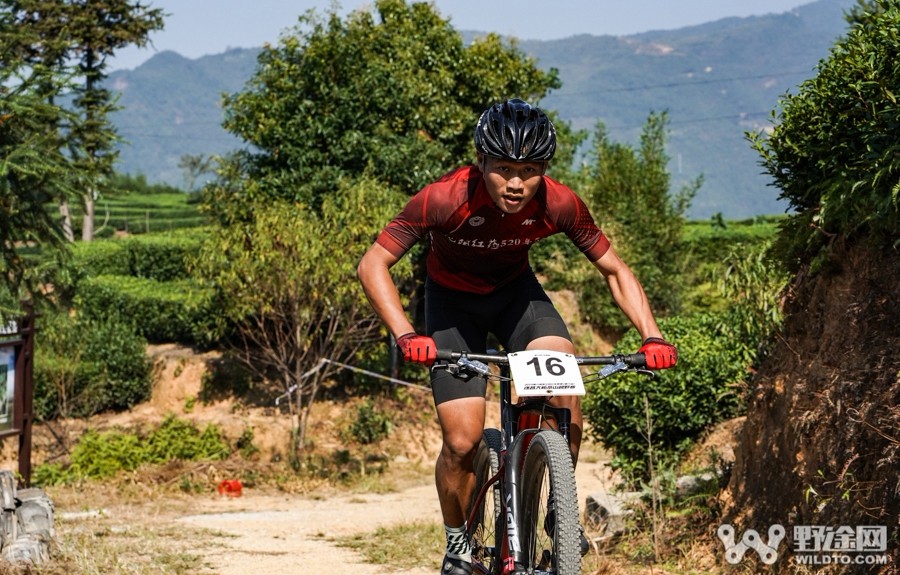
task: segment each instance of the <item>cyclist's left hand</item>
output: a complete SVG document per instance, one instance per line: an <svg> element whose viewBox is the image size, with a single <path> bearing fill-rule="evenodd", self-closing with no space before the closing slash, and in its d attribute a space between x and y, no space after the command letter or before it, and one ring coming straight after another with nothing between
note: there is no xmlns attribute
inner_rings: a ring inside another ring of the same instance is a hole
<svg viewBox="0 0 900 575"><path fill-rule="evenodd" d="M666 369L676 366L678 354L676 347L661 338L651 337L645 340L639 352L645 354L647 367L651 369Z"/></svg>

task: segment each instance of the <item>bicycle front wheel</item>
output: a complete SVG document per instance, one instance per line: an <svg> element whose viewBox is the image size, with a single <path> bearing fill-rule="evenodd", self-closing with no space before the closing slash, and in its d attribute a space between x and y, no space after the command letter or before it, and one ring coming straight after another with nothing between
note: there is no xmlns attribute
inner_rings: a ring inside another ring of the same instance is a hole
<svg viewBox="0 0 900 575"><path fill-rule="evenodd" d="M544 430L535 434L530 444L524 460L520 511L521 523L519 531L530 572L537 574L579 575L581 571L580 538L576 489L572 459L568 444L561 434L553 430Z"/></svg>
<svg viewBox="0 0 900 575"><path fill-rule="evenodd" d="M499 429L484 429L483 439L476 454L474 466L476 477L476 483L469 509L474 508L474 512L469 515L473 566L473 572L477 574L499 574L499 546L496 532L501 509L500 482L496 482L487 488L481 502L477 501L478 494L486 484L498 472L501 443Z"/></svg>

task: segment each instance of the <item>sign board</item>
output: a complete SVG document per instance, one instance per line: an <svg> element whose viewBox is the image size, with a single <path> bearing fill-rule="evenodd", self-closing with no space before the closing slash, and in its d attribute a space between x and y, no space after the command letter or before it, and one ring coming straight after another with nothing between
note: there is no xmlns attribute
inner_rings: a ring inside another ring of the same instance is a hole
<svg viewBox="0 0 900 575"><path fill-rule="evenodd" d="M16 379L15 375L16 357L15 348L11 347L0 348L0 431L4 431L11 430L15 424L14 417L14 410L16 393Z"/></svg>
<svg viewBox="0 0 900 575"><path fill-rule="evenodd" d="M562 395L585 395L585 389L579 366L573 354L542 350L528 350L508 354L510 369L514 382L516 392L519 397Z"/></svg>

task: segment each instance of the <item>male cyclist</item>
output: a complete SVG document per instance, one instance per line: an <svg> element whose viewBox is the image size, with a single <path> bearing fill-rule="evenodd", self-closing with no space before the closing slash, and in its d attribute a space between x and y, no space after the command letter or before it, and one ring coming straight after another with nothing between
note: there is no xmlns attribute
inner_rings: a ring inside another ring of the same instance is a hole
<svg viewBox="0 0 900 575"><path fill-rule="evenodd" d="M663 339L640 283L597 226L583 201L568 187L544 175L556 148L556 132L546 113L521 100L513 99L490 106L480 117L473 132L478 164L458 168L423 188L384 229L360 261L357 272L370 303L396 339L406 361L433 365L437 348L484 353L491 332L508 352L536 349L575 353L568 329L529 267L528 250L537 240L563 231L605 277L613 298L639 332L644 342L640 350L651 369L670 368L677 362L677 349ZM441 573L445 575L471 574L471 551L465 535L465 510L474 485L473 459L484 429L486 384L482 378L459 379L444 370L432 370L431 383L444 444L436 462L435 479L447 537L447 550ZM412 246L427 236L430 240L425 288L425 334L417 334L404 310L389 270ZM553 403L570 408L572 416L570 432L573 461L577 460L583 421L578 397L559 397ZM584 552L588 546L582 535Z"/></svg>

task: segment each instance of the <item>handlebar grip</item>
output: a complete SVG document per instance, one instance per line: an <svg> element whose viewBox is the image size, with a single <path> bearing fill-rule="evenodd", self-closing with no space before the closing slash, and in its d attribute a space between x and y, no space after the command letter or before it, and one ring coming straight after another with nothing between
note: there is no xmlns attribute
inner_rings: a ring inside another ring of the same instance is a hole
<svg viewBox="0 0 900 575"><path fill-rule="evenodd" d="M437 349L436 352L436 359L444 361L454 361L454 354L451 350L441 349Z"/></svg>
<svg viewBox="0 0 900 575"><path fill-rule="evenodd" d="M646 368L646 355L643 353L637 353L635 354L628 354L623 356L623 362L632 367Z"/></svg>

